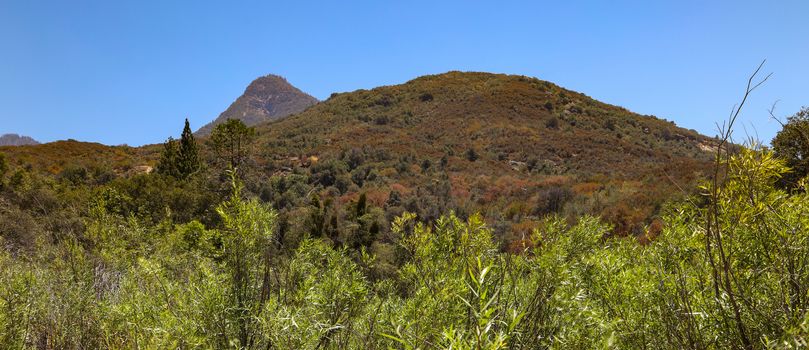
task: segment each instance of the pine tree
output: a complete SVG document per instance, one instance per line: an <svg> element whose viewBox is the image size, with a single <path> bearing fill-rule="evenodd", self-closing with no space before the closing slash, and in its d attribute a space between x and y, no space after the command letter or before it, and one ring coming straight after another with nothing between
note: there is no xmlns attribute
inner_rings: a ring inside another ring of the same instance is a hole
<svg viewBox="0 0 809 350"><path fill-rule="evenodd" d="M162 152L161 157L156 167L156 171L161 174L178 178L180 177L180 172L178 166L178 153L177 142L170 136L164 144L164 148Z"/></svg>
<svg viewBox="0 0 809 350"><path fill-rule="evenodd" d="M367 206L367 198L365 193L361 193L358 200L356 204L356 217L359 218L366 214Z"/></svg>
<svg viewBox="0 0 809 350"><path fill-rule="evenodd" d="M196 143L187 118L185 120L185 124L180 141L177 167L181 178L187 178L200 170L201 164Z"/></svg>
<svg viewBox="0 0 809 350"><path fill-rule="evenodd" d="M179 179L185 179L199 171L201 166L198 149L188 121L186 118L184 129L179 143L170 136L166 142L159 162L157 166L157 172L166 175Z"/></svg>
<svg viewBox="0 0 809 350"><path fill-rule="evenodd" d="M212 132L209 141L211 147L217 155L217 162L227 167L234 168L239 168L249 159L250 145L253 141L255 137L255 129L251 127L247 127L241 120L235 119L229 119L224 123L217 125Z"/></svg>

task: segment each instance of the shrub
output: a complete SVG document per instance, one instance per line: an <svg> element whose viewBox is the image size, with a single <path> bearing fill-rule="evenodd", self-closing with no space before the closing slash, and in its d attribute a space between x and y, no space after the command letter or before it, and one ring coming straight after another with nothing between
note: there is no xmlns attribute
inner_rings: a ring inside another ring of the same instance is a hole
<svg viewBox="0 0 809 350"><path fill-rule="evenodd" d="M568 187L558 187L554 186L554 187L547 188L540 190L538 196L535 208L533 212L536 215L545 215L562 212L561 211L567 201L573 198L573 193Z"/></svg>
<svg viewBox="0 0 809 350"><path fill-rule="evenodd" d="M559 127L559 122L558 118L554 117L550 117L550 118L546 120L545 125L546 128L551 129L558 129Z"/></svg>
<svg viewBox="0 0 809 350"><path fill-rule="evenodd" d="M468 161L473 162L479 159L479 155L475 149L473 148L469 148L465 153L465 157Z"/></svg>

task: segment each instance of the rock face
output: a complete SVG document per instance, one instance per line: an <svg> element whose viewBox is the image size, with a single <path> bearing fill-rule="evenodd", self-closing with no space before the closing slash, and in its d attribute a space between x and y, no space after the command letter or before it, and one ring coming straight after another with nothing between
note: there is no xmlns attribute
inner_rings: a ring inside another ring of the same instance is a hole
<svg viewBox="0 0 809 350"><path fill-rule="evenodd" d="M204 126L197 131L197 135L208 135L216 125L224 122L228 119L238 119L243 121L246 125L251 126L278 119L301 112L319 101L288 83L285 78L275 75L267 75L254 80L246 89L244 93L212 122Z"/></svg>
<svg viewBox="0 0 809 350"><path fill-rule="evenodd" d="M36 145L40 143L32 138L27 136L23 136L15 134L5 134L0 137L0 146L13 146L32 145Z"/></svg>

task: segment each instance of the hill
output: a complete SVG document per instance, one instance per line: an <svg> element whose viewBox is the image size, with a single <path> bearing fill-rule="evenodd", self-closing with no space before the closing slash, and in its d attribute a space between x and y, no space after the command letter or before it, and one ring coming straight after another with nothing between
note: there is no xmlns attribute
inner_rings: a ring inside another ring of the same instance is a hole
<svg viewBox="0 0 809 350"><path fill-rule="evenodd" d="M154 163L154 146L135 148L127 146L109 146L97 143L83 142L72 140L63 140L43 144L19 146L6 146L0 147L0 153L5 154L8 158L10 164L31 169L43 174L57 175L66 170L81 168L81 169L105 172L112 177L124 175L128 173L136 172L139 166L146 166L141 164Z"/></svg>
<svg viewBox="0 0 809 350"><path fill-rule="evenodd" d="M256 79L246 88L245 92L212 122L204 126L196 132L200 135L208 135L216 125L224 122L228 119L238 119L243 121L246 125L251 126L270 121L276 120L302 111L318 102L315 98L303 92L290 84L282 77L275 75L268 75Z"/></svg>
<svg viewBox="0 0 809 350"><path fill-rule="evenodd" d="M464 217L480 211L506 245L521 241L547 215L556 214L574 220L584 214L598 215L614 226L613 233L643 237L665 202L690 194L711 164L712 139L652 116L639 115L539 79L503 74L451 72L418 78L403 84L336 94L296 115L258 125L252 167L243 170L248 190L279 210L284 227L311 225L299 218L332 216L333 232L348 232L354 224L349 214L363 196L374 211L376 226L388 229L391 220L405 211L414 212L423 220L432 221L451 210ZM128 177L151 170L163 148L158 145L131 148L70 141L62 141L43 145L0 148L14 167L28 167L40 173L63 176L82 169L96 177ZM169 209L179 217L194 218L195 213L213 213L214 201L191 208L181 205L189 200L179 196ZM211 165L212 156L202 139L202 155L208 160L207 179L218 179L223 170ZM123 187L136 202L142 194L135 190L146 185L134 182ZM195 196L200 187L187 186L188 196ZM312 194L320 198L319 207L312 207ZM257 95L252 88L259 89L254 82L246 95ZM155 208L156 218L167 211ZM166 193L167 188L159 188L153 193ZM157 203L152 199L139 205Z"/></svg>
<svg viewBox="0 0 809 350"><path fill-rule="evenodd" d="M109 349L188 347L371 349L410 348L640 348L804 348L809 335L809 269L809 192L778 190L775 182L790 169L769 150L740 148L730 160L718 160L728 175L698 200L661 204L687 192L706 169L715 145L707 138L651 116L642 116L530 77L451 72L391 86L336 95L302 113L260 127L257 143L244 127L213 142L194 143L188 132L180 142L136 148L67 141L31 146L0 147L0 314L3 348ZM161 171L115 172L133 162L153 161L159 153ZM242 157L250 146L256 148L252 157Z"/></svg>
<svg viewBox="0 0 809 350"><path fill-rule="evenodd" d="M372 194L380 205L386 205L392 191L419 202L409 208L438 214L444 209L484 212L488 218L506 218L515 224L553 212L566 213L572 217L584 213L602 215L613 223L618 232L640 234L664 201L685 193L679 188L691 188L710 163L711 139L652 116L638 115L623 108L602 103L587 96L538 79L521 76L481 73L451 72L414 79L404 84L337 94L299 114L260 126L260 154L271 169L292 169L298 160L314 156L321 163L335 160L351 179L348 186L323 193L338 193L344 203L361 192ZM318 164L310 169L315 179L325 165ZM437 203L445 203L447 208L425 209ZM514 231L504 227L500 233ZM335 186L326 181L324 187Z"/></svg>
<svg viewBox="0 0 809 350"><path fill-rule="evenodd" d="M0 146L12 146L31 145L35 145L40 143L32 138L27 136L23 136L15 134L5 134L0 137Z"/></svg>

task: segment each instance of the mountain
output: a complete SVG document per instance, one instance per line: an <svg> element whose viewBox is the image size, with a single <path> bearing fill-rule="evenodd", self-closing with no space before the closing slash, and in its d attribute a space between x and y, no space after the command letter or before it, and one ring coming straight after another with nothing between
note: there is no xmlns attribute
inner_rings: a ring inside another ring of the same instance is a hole
<svg viewBox="0 0 809 350"><path fill-rule="evenodd" d="M27 136L23 136L15 134L5 134L0 137L0 146L14 146L31 145L35 145L40 143L32 138Z"/></svg>
<svg viewBox="0 0 809 350"><path fill-rule="evenodd" d="M328 99L288 117L258 124L252 166L242 169L248 190L276 208L288 225L302 225L312 209L312 196L318 196L323 213L340 217L336 225L343 227L342 219L363 196L384 220L379 227L389 227L390 220L405 211L416 213L421 219L430 221L451 210L463 216L481 212L506 244L518 242L540 224L544 215L555 214L574 220L584 214L600 216L614 227L614 234L644 236L666 202L694 194L697 182L710 174L714 140L653 116L641 115L538 79L523 76L469 72L450 72L417 78L402 84L334 94ZM127 177L154 166L162 149L159 144L135 148L61 141L44 145L0 148L8 156L9 164L30 164L40 172L57 175L77 166ZM266 82L284 82L276 76L255 81L225 114L252 105L245 100L259 101L257 95L270 96ZM214 156L202 143L203 155ZM208 168L212 175L222 170L213 166ZM211 212L212 208L198 208L200 212Z"/></svg>
<svg viewBox="0 0 809 350"><path fill-rule="evenodd" d="M637 234L657 213L662 202L685 194L710 167L711 139L652 116L643 116L538 79L521 76L484 73L451 72L414 79L404 84L337 94L301 113L259 127L260 156L273 169L293 169L299 159L316 159L321 163L310 170L314 179L329 160L338 162L331 171L338 174L345 168L348 184L326 192L340 195L338 202L349 201L361 192L379 199L381 206L393 192L421 203L410 208L435 213L448 208L424 209L439 203L448 203L449 209L470 212L483 212L488 217L506 217L519 221L552 212L601 215L614 224L617 232ZM338 181L327 181L324 185L334 185Z"/></svg>
<svg viewBox="0 0 809 350"><path fill-rule="evenodd" d="M224 122L228 119L239 119L249 126L279 119L300 112L317 103L317 99L303 92L289 83L283 77L275 75L268 75L256 79L246 88L245 92L212 122L204 126L196 132L200 135L208 135L216 125Z"/></svg>

